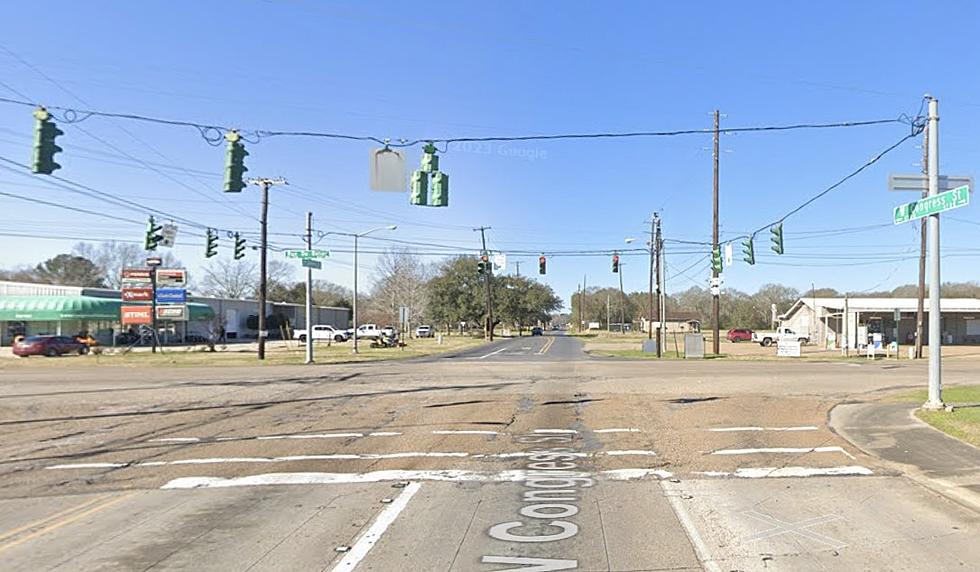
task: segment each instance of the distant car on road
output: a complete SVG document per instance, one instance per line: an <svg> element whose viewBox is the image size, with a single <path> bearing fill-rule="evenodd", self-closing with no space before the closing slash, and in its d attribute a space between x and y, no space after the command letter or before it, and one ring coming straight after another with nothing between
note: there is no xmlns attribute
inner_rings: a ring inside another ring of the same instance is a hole
<svg viewBox="0 0 980 572"><path fill-rule="evenodd" d="M727 334L727 339L732 342L752 341L752 330L748 329L739 328L735 328L729 330Z"/></svg>
<svg viewBox="0 0 980 572"><path fill-rule="evenodd" d="M533 327L531 331L531 335L534 336L539 336L543 335L543 329L540 327Z"/></svg>
<svg viewBox="0 0 980 572"><path fill-rule="evenodd" d="M89 353L89 346L68 336L60 336L49 335L45 336L30 336L16 343L12 349L12 353L20 357L26 357L34 355L40 355L51 357L72 353L84 355Z"/></svg>
<svg viewBox="0 0 980 572"><path fill-rule="evenodd" d="M434 331L431 325L420 325L415 332L415 338L426 338L434 336Z"/></svg>

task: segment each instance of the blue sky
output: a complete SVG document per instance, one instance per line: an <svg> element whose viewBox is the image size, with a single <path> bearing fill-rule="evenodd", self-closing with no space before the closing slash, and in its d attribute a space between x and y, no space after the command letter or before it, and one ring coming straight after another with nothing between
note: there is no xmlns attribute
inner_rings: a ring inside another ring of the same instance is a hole
<svg viewBox="0 0 980 572"><path fill-rule="evenodd" d="M956 24L978 21L980 9L974 2L934 2L928 22L921 2L723 2L677 3L496 2L360 3L252 0L233 3L169 2L47 2L42 26L28 3L9 3L2 10L7 27L0 43L0 95L58 105L266 129L322 131L400 139L707 128L717 107L726 127L891 118L917 111L924 92L940 98L942 173L975 175L980 152L974 137L980 127L978 44ZM393 222L399 229L382 237L478 250L477 226L490 225L489 246L499 251L618 250L626 237L641 236L653 211L661 212L666 240L709 241L711 226L711 139L707 135L661 138L452 145L440 160L452 183L449 209L411 208L406 194L370 192L368 185L368 143L304 138L269 138L249 147L249 176L285 176L292 186L273 191L270 230L277 245L298 247L306 210L314 211L318 230L358 231ZM766 282L856 290L887 288L916 280L916 226L889 227L892 206L914 197L886 191L887 174L917 172L920 140L908 142L867 171L785 222L786 256L771 254L765 234L756 243L759 265L736 264L725 272L725 286L752 291ZM208 225L256 233L260 199L254 188L238 195L220 193L224 148L209 146L194 129L94 118L62 125L61 177ZM908 126L894 124L861 128L722 136L721 225L723 238L763 226L839 179L906 134ZM0 196L0 233L140 240L142 227ZM977 280L979 215L974 204L943 220L944 280ZM608 257L553 257L542 279L566 299L587 274L589 285L617 285ZM0 191L142 220L144 216L54 188L43 179L0 170ZM666 254L669 292L705 284L709 271L703 247L670 243ZM0 103L0 157L28 163L33 119L28 108ZM51 240L6 236L0 267L30 264L69 249L76 239ZM192 270L203 264L203 233L184 229L175 252ZM337 252L318 277L350 285L351 257ZM645 289L645 257L623 257L626 289ZM319 244L340 251L350 243L330 236ZM536 256L522 258L521 272L536 274ZM361 270L369 282L375 257L362 256ZM416 167L421 150L408 150L408 166ZM364 239L362 247L378 249L390 243ZM936 27L924 50L925 25Z"/></svg>

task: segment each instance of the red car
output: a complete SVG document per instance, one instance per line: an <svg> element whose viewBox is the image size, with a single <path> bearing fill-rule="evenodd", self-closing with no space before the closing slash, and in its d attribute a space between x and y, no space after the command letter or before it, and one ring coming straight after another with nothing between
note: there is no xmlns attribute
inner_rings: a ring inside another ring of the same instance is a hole
<svg viewBox="0 0 980 572"><path fill-rule="evenodd" d="M730 329L727 334L727 339L732 342L748 341L752 341L752 330L748 329Z"/></svg>
<svg viewBox="0 0 980 572"><path fill-rule="evenodd" d="M11 352L15 355L21 357L40 355L51 357L72 353L82 355L89 354L89 346L69 336L61 336L47 335L45 336L34 336L28 337L14 344Z"/></svg>

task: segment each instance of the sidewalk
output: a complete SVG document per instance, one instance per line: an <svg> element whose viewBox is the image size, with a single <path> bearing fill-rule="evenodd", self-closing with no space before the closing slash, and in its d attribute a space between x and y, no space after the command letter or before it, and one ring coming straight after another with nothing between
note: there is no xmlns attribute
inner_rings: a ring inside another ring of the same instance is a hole
<svg viewBox="0 0 980 572"><path fill-rule="evenodd" d="M840 404L830 412L830 425L833 430L863 451L886 461L902 465L902 472L926 486L962 504L968 505L980 513L980 449L945 434L914 417L915 406L907 404L875 403Z"/></svg>

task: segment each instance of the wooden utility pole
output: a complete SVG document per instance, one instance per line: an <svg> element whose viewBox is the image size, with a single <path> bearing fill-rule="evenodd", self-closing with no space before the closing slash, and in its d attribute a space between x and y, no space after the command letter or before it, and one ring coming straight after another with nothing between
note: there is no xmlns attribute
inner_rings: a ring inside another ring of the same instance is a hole
<svg viewBox="0 0 980 572"><path fill-rule="evenodd" d="M492 263L489 263L485 269L484 273L485 277L486 293L486 302L487 322L485 326L485 336L489 341L493 341L493 334L494 326L492 302L491 283ZM486 247L485 231L492 227L479 227L473 231L481 231L482 251L482 255L488 255Z"/></svg>
<svg viewBox="0 0 980 572"><path fill-rule="evenodd" d="M662 343L666 338L662 333L666 327L666 319L664 315L664 310L662 302L662 290L661 286L663 276L661 259L662 253L661 230L661 222L659 216L655 215L655 226L654 233L651 238L651 248L655 253L656 270L655 268L656 280L657 312L658 318L656 332L656 353L658 358L662 357Z"/></svg>
<svg viewBox="0 0 980 572"><path fill-rule="evenodd" d="M714 116L713 159L713 219L712 242L713 252L719 250L719 132L720 112L715 109ZM720 326L719 322L720 310L720 302L719 298L720 288L719 272L712 268L712 305L713 337L712 348L715 355L720 354Z"/></svg>
<svg viewBox="0 0 980 572"><path fill-rule="evenodd" d="M265 347L268 334L266 327L267 270L267 252L269 192L269 187L273 185L287 185L285 179L279 178L274 179L264 178L248 179L249 184L260 186L262 190L261 227L260 266L260 279L258 295L258 348L257 357L261 360L265 360Z"/></svg>

